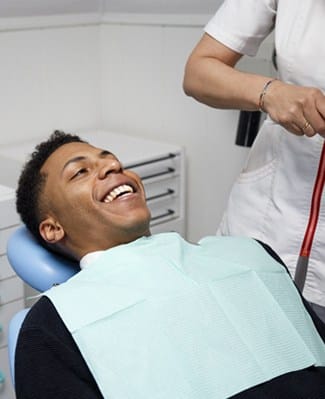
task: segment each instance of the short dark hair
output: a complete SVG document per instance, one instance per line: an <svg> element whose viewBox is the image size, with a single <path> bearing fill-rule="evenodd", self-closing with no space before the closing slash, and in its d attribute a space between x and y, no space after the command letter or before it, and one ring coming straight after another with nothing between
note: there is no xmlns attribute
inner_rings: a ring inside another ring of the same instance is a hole
<svg viewBox="0 0 325 399"><path fill-rule="evenodd" d="M34 151L23 167L21 174L18 181L18 186L16 192L16 208L23 222L39 242L43 245L45 244L39 232L39 225L42 219L42 206L40 198L46 181L46 175L41 173L41 169L44 164L51 154L64 144L75 142L87 143L76 135L64 133L63 131L55 130L49 138L36 146Z"/></svg>

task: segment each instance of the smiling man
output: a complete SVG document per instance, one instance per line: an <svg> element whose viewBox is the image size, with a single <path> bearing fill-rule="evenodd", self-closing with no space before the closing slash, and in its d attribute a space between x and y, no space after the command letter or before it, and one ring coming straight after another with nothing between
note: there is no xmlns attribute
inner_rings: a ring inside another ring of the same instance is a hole
<svg viewBox="0 0 325 399"><path fill-rule="evenodd" d="M70 255L78 260L88 253L98 250L103 250L128 242L145 235L149 235L149 226L150 214L146 204L143 186L138 176L132 172L124 170L118 159L110 152L93 147L83 142L73 142L59 147L45 162L40 171L42 175L46 176L42 199L42 210L44 217L39 226L40 234L45 242L56 245L60 251L68 251Z"/></svg>
<svg viewBox="0 0 325 399"><path fill-rule="evenodd" d="M20 332L16 352L15 373L17 399L100 399L226 399L270 399L325 398L325 364L324 325L306 307L279 258L265 245L249 238L208 237L194 245L185 241L177 233L149 234L150 216L142 183L137 174L124 170L117 157L108 151L94 147L75 136L56 131L47 141L40 144L22 171L17 192L17 209L24 223L45 247L80 262L81 271L65 283L48 290L29 312Z"/></svg>

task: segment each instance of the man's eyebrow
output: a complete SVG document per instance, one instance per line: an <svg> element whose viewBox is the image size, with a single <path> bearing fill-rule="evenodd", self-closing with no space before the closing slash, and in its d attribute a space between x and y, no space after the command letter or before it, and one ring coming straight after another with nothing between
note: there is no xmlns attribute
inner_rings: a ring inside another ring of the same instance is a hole
<svg viewBox="0 0 325 399"><path fill-rule="evenodd" d="M61 175L64 171L70 164L79 162L84 160L87 158L84 156L76 156L76 157L69 159L64 165L62 169L61 173Z"/></svg>
<svg viewBox="0 0 325 399"><path fill-rule="evenodd" d="M113 155L110 151L106 150L102 150L99 155L101 157L105 157L111 155Z"/></svg>
<svg viewBox="0 0 325 399"><path fill-rule="evenodd" d="M64 165L62 169L61 173L61 175L64 171L71 163L75 163L86 160L88 158L85 156L76 156L76 157L69 159ZM102 150L101 152L100 150L99 157L102 158L103 158L110 155L114 155L112 153L106 150Z"/></svg>

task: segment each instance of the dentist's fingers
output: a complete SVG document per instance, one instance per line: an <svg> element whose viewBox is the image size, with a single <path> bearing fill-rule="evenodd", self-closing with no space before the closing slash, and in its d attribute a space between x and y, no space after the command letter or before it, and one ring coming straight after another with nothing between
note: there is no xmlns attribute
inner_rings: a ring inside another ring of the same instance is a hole
<svg viewBox="0 0 325 399"><path fill-rule="evenodd" d="M274 121L285 127L288 131L297 135L302 135L313 136L317 133L325 136L325 95L317 88L302 87L284 83L280 81L275 81L270 87L264 99L264 107L266 111Z"/></svg>

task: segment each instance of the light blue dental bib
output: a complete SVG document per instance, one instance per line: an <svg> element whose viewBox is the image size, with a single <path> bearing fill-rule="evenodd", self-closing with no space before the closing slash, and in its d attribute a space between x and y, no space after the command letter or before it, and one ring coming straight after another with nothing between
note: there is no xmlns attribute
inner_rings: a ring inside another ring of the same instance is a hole
<svg viewBox="0 0 325 399"><path fill-rule="evenodd" d="M197 246L188 243L175 233L165 233L146 238L105 251L94 263L63 284L50 290L46 294L55 306L82 353L104 397L111 399L223 399L282 374L314 365L325 365L325 347L302 303L300 298L284 268L273 260L256 241L244 238L216 237L205 238Z"/></svg>

